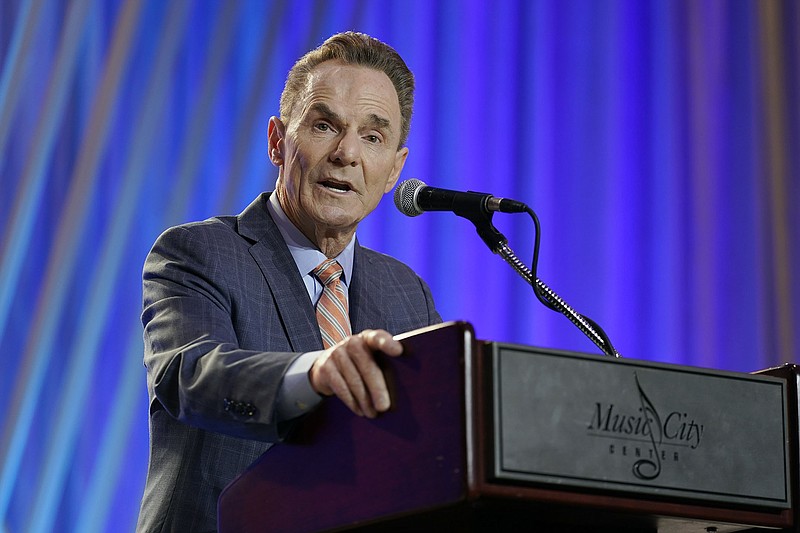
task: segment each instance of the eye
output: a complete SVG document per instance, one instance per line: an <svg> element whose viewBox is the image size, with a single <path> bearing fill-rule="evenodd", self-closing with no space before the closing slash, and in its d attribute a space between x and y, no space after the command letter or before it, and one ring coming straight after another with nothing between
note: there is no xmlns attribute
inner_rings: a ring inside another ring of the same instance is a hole
<svg viewBox="0 0 800 533"><path fill-rule="evenodd" d="M372 144L377 144L381 142L380 136L372 134L369 134L364 137L366 141Z"/></svg>
<svg viewBox="0 0 800 533"><path fill-rule="evenodd" d="M319 131L324 132L330 131L330 125L324 122L320 122L313 125L314 128Z"/></svg>

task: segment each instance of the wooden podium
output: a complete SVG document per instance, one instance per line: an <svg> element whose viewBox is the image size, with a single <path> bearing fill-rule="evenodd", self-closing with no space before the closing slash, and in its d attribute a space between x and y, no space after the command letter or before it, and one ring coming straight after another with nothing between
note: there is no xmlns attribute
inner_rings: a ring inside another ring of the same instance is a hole
<svg viewBox="0 0 800 533"><path fill-rule="evenodd" d="M469 323L448 323L403 335L404 357L380 359L392 390L393 409L373 420L356 417L340 402L329 401L303 419L285 442L274 446L222 492L219 501L219 529L221 533L275 531L298 532L333 531L519 531L570 532L574 531L657 532L798 531L798 414L797 367L790 365L764 372L786 393L777 417L785 416L785 447L780 443L777 455L785 454L778 470L766 468L767 484L783 490L772 504L770 496L751 495L747 487L730 502L725 490L721 502L714 490L685 488L652 489L645 485L608 484L608 480L571 483L569 477L506 476L498 470L497 418L504 416L497 406L496 381L497 368L487 344L476 340ZM679 451L685 456L692 447L688 444Z"/></svg>

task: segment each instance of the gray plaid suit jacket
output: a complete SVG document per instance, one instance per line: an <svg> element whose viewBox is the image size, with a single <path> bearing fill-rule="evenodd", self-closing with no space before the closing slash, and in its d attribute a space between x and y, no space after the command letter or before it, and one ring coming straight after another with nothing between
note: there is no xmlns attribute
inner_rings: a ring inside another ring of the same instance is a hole
<svg viewBox="0 0 800 533"><path fill-rule="evenodd" d="M169 229L158 238L146 260L143 275L143 325L149 401L150 450L149 467L137 531L215 531L217 500L222 489L282 436L284 428L275 422L275 405L281 379L287 367L301 353L323 348L315 313L295 264L265 205L270 193L263 193L237 217L220 217ZM440 322L427 285L409 268L395 259L356 245L353 278L349 286L350 315L353 332L379 327L395 334Z"/></svg>

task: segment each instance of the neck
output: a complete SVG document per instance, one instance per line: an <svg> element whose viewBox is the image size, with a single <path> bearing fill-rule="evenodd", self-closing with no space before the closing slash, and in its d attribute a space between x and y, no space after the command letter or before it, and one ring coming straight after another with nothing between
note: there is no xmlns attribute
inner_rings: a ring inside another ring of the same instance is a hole
<svg viewBox="0 0 800 533"><path fill-rule="evenodd" d="M318 236L306 235L311 241L317 245L321 252L325 254L329 259L338 256L346 247L352 238L354 231L348 232L350 233L332 236L327 234L320 235Z"/></svg>
<svg viewBox="0 0 800 533"><path fill-rule="evenodd" d="M316 245L321 252L329 258L337 257L347 246L350 242L355 232L356 228L339 229L316 225L312 221L299 218L288 206L284 196L285 192L280 188L276 188L277 197L282 209L291 223L312 243Z"/></svg>

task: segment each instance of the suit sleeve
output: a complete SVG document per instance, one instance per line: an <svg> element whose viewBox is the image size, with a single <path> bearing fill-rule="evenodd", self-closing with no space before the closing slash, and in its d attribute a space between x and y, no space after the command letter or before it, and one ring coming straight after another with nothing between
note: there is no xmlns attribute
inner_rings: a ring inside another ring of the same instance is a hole
<svg viewBox="0 0 800 533"><path fill-rule="evenodd" d="M233 318L237 311L231 276L244 259L231 239L225 240L226 228L208 226L202 229L181 227L169 229L158 239L146 260L143 273L143 307L142 320L144 328L145 358L151 412L162 408L181 422L204 429L239 437L271 442L280 439L275 410L279 387L286 368L300 354L289 352L271 352L241 348Z"/></svg>

